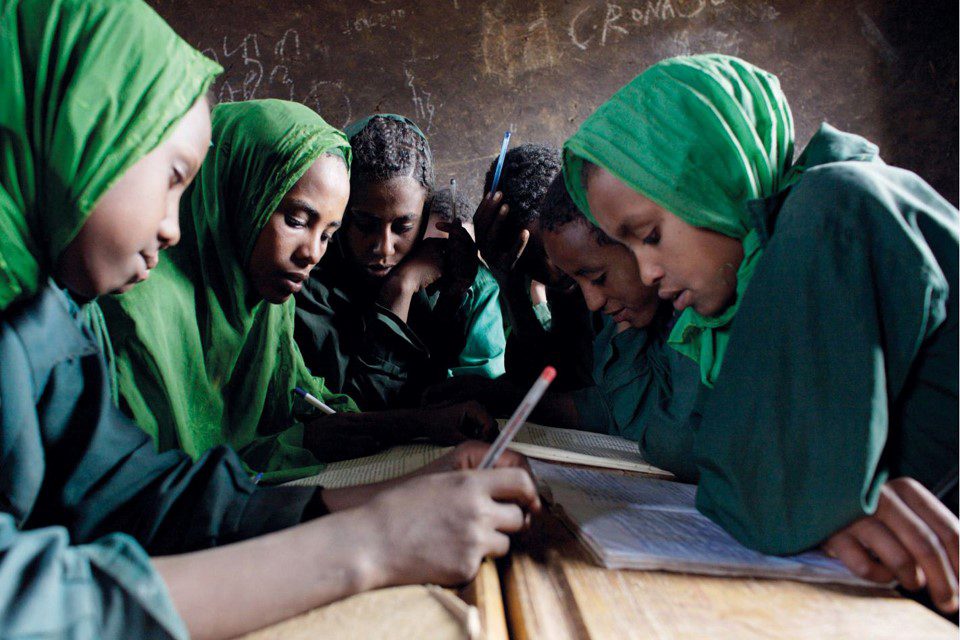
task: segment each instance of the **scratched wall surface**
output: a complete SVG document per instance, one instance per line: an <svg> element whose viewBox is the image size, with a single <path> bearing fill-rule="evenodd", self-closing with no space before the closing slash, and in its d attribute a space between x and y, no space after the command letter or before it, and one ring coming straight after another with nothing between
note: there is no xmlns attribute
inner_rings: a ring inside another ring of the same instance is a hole
<svg viewBox="0 0 960 640"><path fill-rule="evenodd" d="M485 0L362 0L343 2L295 0L152 0L151 4L190 42L220 62L227 70L214 88L219 101L275 97L305 102L338 127L374 111L402 112L419 122L429 136L435 153L439 181L455 177L476 194L505 128L514 130L513 144L531 141L559 145L597 105L641 70L665 56L713 51L739 55L779 75L794 110L798 142L803 145L822 120L877 141L887 161L917 171L955 204L958 196L958 63L957 10L956 1L808 0Z"/></svg>

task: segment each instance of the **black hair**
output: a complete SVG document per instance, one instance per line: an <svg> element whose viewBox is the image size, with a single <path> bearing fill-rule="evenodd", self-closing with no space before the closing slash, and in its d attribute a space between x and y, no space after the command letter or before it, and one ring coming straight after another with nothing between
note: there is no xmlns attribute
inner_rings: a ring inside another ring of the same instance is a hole
<svg viewBox="0 0 960 640"><path fill-rule="evenodd" d="M559 174L561 166L561 154L559 149L538 144L523 144L508 151L505 157L498 188L503 194L503 202L509 206L509 216L523 226L527 226L539 216L538 207L554 177ZM483 193L488 193L491 189L497 161L495 157L486 175Z"/></svg>
<svg viewBox="0 0 960 640"><path fill-rule="evenodd" d="M562 173L557 175L547 190L539 209L539 222L541 229L547 231L558 232L560 228L572 223L578 223L591 233L598 245L618 244L616 240L610 237L597 226L590 222L578 208L567 191Z"/></svg>
<svg viewBox="0 0 960 640"><path fill-rule="evenodd" d="M476 208L476 204L470 201L462 190L457 190L455 211L453 205L452 191L448 186L434 192L426 207L429 214L435 214L440 220L450 222L457 220L464 224L472 222Z"/></svg>
<svg viewBox="0 0 960 640"><path fill-rule="evenodd" d="M381 183L396 177L411 177L426 190L429 195L434 185L434 171L431 151L428 142L408 122L381 116L374 116L362 129L350 138L353 155L351 167L351 187L364 183Z"/></svg>

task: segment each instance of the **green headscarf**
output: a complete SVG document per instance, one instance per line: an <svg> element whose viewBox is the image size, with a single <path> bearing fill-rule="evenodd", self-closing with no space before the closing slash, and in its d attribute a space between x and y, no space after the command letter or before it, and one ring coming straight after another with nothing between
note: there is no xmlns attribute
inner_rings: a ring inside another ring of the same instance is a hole
<svg viewBox="0 0 960 640"><path fill-rule="evenodd" d="M627 185L693 226L710 229L743 241L744 259L737 272L737 299L718 317L704 317L689 307L681 314L668 340L674 348L700 363L702 381L711 388L720 370L732 320L761 253L761 241L751 221L747 201L772 196L795 180L790 170L795 142L792 115L776 77L742 60L728 56L713 54L673 58L656 63L624 87L596 110L564 145L564 176L566 187L579 208L596 224L589 207L581 177L584 159L602 167Z"/></svg>
<svg viewBox="0 0 960 640"><path fill-rule="evenodd" d="M155 12L139 0L1 0L0 5L0 209L0 312L19 299L30 298L45 281L57 259L85 222L97 201L126 170L160 143L208 87L221 68L181 40Z"/></svg>
<svg viewBox="0 0 960 640"><path fill-rule="evenodd" d="M196 457L215 445L228 444L237 449L251 470L268 473L267 480L282 481L316 473L321 468L316 457L302 447L303 425L293 423L293 388L299 385L340 411L357 411L349 397L329 394L321 379L311 375L293 338L294 298L276 306L262 299L253 289L245 269L259 234L284 197L317 158L326 154L340 155L349 166L350 150L346 137L305 105L277 100L261 100L220 105L212 110L213 147L181 204L182 241L167 253L148 280L125 294L102 301L114 345L123 404L138 424L154 437L161 450L177 447Z"/></svg>

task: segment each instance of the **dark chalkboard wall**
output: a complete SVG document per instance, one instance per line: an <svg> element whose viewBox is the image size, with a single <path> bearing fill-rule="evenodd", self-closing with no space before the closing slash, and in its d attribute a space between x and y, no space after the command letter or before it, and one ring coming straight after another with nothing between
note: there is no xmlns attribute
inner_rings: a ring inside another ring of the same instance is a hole
<svg viewBox="0 0 960 640"><path fill-rule="evenodd" d="M227 71L214 88L219 101L274 97L305 102L338 127L373 111L396 111L414 118L430 136L441 182L454 177L476 193L505 128L514 129L513 144L530 141L560 144L597 105L645 67L666 56L713 51L737 55L778 74L794 109L798 143L802 146L822 120L877 141L887 161L916 171L956 204L958 195L958 46L956 2L849 0L656 0L605 2L593 0L554 1L506 0L371 0L350 2L222 0L153 0L152 4L187 40L220 62Z"/></svg>

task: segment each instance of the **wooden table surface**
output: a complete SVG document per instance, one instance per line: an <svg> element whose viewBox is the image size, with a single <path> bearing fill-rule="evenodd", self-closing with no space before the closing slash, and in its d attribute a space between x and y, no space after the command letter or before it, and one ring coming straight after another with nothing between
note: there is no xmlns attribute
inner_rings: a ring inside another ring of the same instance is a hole
<svg viewBox="0 0 960 640"><path fill-rule="evenodd" d="M957 627L916 603L889 590L813 584L779 580L725 578L633 570L607 570L594 563L563 523L548 513L515 543L510 555L499 562L507 622L512 639L518 640L726 638L741 640L752 638L878 638L957 639Z"/></svg>

